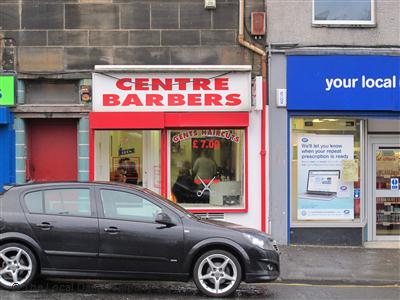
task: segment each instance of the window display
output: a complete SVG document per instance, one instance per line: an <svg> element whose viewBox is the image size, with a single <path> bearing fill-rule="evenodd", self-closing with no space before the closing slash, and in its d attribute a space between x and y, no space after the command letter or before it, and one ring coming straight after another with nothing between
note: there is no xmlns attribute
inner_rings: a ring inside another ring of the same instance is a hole
<svg viewBox="0 0 400 300"><path fill-rule="evenodd" d="M292 118L292 170L291 183L292 221L352 221L360 218L360 202L361 198L360 185L360 135L361 121L356 120L329 118L324 119L316 118Z"/></svg>
<svg viewBox="0 0 400 300"><path fill-rule="evenodd" d="M244 159L245 131L241 129L189 129L187 130L170 130L170 195L171 199L188 208L210 207L223 208L243 208L244 204Z"/></svg>

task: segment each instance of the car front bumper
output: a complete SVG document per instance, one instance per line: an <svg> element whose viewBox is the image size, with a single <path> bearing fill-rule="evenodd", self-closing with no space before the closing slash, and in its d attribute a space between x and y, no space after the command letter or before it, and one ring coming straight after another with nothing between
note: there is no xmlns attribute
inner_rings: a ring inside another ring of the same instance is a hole
<svg viewBox="0 0 400 300"><path fill-rule="evenodd" d="M255 251L258 253L249 253L251 258L250 266L246 271L246 273L244 281L248 283L257 283L274 281L278 278L280 274L280 270L279 253L275 251L271 250L260 250Z"/></svg>

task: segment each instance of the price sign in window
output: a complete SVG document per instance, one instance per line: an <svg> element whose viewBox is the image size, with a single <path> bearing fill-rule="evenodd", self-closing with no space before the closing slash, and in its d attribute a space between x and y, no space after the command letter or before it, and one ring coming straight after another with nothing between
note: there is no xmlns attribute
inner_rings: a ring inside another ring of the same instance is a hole
<svg viewBox="0 0 400 300"><path fill-rule="evenodd" d="M170 191L171 199L188 208L242 208L244 203L244 151L245 135L243 129L191 129L185 130L170 131L171 158L170 175L170 180L171 184Z"/></svg>
<svg viewBox="0 0 400 300"><path fill-rule="evenodd" d="M193 149L220 149L220 145L221 145L220 141L217 139L213 140L213 139L206 140L208 139L193 139Z"/></svg>

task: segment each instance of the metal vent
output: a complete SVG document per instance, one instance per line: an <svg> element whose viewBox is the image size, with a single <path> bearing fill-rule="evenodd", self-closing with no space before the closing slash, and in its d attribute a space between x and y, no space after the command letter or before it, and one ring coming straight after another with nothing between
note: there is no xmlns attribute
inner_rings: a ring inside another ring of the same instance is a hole
<svg viewBox="0 0 400 300"><path fill-rule="evenodd" d="M218 219L223 220L224 218L224 213L195 213L196 216L202 219L213 219L217 220Z"/></svg>

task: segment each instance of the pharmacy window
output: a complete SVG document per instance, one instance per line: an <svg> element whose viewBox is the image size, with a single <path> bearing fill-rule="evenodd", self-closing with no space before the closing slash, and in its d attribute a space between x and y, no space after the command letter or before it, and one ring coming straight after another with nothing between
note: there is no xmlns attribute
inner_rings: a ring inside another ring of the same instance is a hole
<svg viewBox="0 0 400 300"><path fill-rule="evenodd" d="M360 221L363 204L362 183L361 178L362 141L362 121L354 119L328 118L308 118L296 117L291 119L291 154L292 158L291 165L291 218L293 222L308 222L313 221L336 222L345 221L349 222Z"/></svg>
<svg viewBox="0 0 400 300"><path fill-rule="evenodd" d="M205 208L216 209L237 209L244 208L244 188L245 158L244 154L245 136L245 129L189 129L185 130L170 130L170 199L186 208L193 209Z"/></svg>
<svg viewBox="0 0 400 300"><path fill-rule="evenodd" d="M340 26L353 25L375 25L375 12L374 8L375 4L375 0L313 0L313 24L318 25L336 25Z"/></svg>

